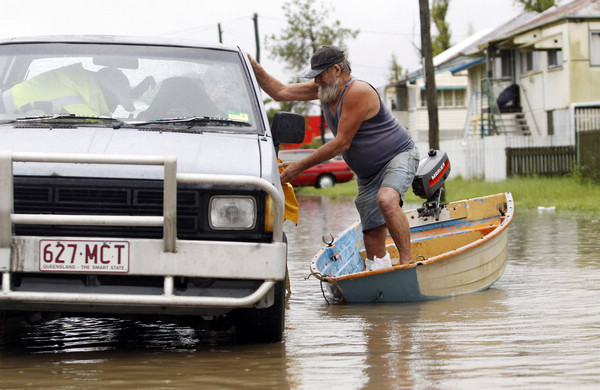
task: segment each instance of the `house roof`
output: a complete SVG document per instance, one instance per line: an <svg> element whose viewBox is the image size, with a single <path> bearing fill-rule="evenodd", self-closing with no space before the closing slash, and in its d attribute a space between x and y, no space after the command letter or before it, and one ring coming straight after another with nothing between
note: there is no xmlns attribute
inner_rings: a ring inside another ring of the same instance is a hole
<svg viewBox="0 0 600 390"><path fill-rule="evenodd" d="M434 57L433 61L436 72L445 71L449 71L455 73L480 63L484 60L476 58L481 56L481 51L478 47L491 41L504 34L508 31L513 30L519 26L524 24L538 16L539 14L535 12L524 12L514 18L493 30L489 29L482 30L476 33L445 51ZM424 69L421 67L406 75L406 77L393 85L402 85L408 81L413 82L416 78L423 77Z"/></svg>
<svg viewBox="0 0 600 390"><path fill-rule="evenodd" d="M477 32L466 39L454 45L450 48L439 54L433 58L433 65L436 67L447 63L457 58L461 57L465 55L465 50L469 48L474 44L479 41L484 37L488 35L492 30L490 29L485 29Z"/></svg>
<svg viewBox="0 0 600 390"><path fill-rule="evenodd" d="M448 70L454 73L468 68L484 61L477 58L483 56L483 51L491 44L506 41L512 37L543 26L571 19L600 19L600 0L573 0L561 6L552 7L541 13L529 11L523 12L507 22L493 30L485 30L477 33L433 58L436 73ZM423 76L423 66L406 75L404 79L391 85L402 85Z"/></svg>
<svg viewBox="0 0 600 390"><path fill-rule="evenodd" d="M464 54L468 56L473 56L481 53L480 47L483 45L487 46L487 43L504 39L503 37L510 31L517 29L518 27L528 23L540 15L538 12L527 11L520 14L495 29L482 37L464 49Z"/></svg>
<svg viewBox="0 0 600 390"><path fill-rule="evenodd" d="M481 57L473 58L475 59L468 57L463 57L468 59L468 60L455 65L448 68L447 70L451 72L453 74L460 72L460 71L468 69L485 61L485 58Z"/></svg>
<svg viewBox="0 0 600 390"><path fill-rule="evenodd" d="M494 31L494 36L487 39L485 43L501 42L512 37L540 27L571 19L579 20L586 19L600 19L600 0L574 0L561 6L552 7L541 13L529 13L535 15L529 20L524 20L510 28L503 31Z"/></svg>
<svg viewBox="0 0 600 390"><path fill-rule="evenodd" d="M480 41L482 37L486 36L490 33L491 29L488 29L479 31L468 38L462 41L434 57L433 62L436 73L444 71L450 71L454 73L474 65L480 60L473 63L474 59L465 56L465 49L472 47L475 43ZM408 81L412 82L418 78L423 77L423 67L419 67L405 76L401 81L392 83L391 85L403 85Z"/></svg>

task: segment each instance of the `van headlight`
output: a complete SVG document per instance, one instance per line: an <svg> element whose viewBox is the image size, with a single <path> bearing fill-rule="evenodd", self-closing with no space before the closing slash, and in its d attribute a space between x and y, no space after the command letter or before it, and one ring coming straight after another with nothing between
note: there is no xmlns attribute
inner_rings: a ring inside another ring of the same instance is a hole
<svg viewBox="0 0 600 390"><path fill-rule="evenodd" d="M250 196L214 196L210 199L209 206L209 224L212 229L217 230L250 230L255 227L257 218L257 210L255 198Z"/></svg>

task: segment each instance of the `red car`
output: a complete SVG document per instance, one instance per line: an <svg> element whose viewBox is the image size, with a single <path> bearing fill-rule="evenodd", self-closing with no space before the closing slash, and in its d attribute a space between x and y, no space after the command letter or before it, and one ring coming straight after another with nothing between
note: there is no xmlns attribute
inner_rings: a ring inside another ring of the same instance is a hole
<svg viewBox="0 0 600 390"><path fill-rule="evenodd" d="M305 170L291 182L292 186L314 186L317 188L327 188L333 186L336 182L340 183L349 181L353 179L354 174L342 158L338 156L336 158L329 160ZM315 151L315 149L289 149L279 151L279 158L283 161L298 161L306 157Z"/></svg>

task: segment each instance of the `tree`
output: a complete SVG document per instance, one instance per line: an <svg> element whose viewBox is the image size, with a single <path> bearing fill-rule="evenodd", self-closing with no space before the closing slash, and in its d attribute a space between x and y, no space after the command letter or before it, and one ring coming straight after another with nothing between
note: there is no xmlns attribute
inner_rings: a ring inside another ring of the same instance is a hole
<svg viewBox="0 0 600 390"><path fill-rule="evenodd" d="M391 62L390 67L390 73L388 79L390 83L398 82L403 74L403 67L398 63L397 58L395 54L392 54Z"/></svg>
<svg viewBox="0 0 600 390"><path fill-rule="evenodd" d="M522 6L525 11L529 11L542 12L549 8L554 6L556 2L555 0L515 0L518 4L522 5Z"/></svg>
<svg viewBox="0 0 600 390"><path fill-rule="evenodd" d="M446 20L446 16L450 0L432 0L431 16L439 34L433 38L432 44L433 56L435 56L450 48L451 44L451 36L449 26Z"/></svg>
<svg viewBox="0 0 600 390"><path fill-rule="evenodd" d="M339 19L329 23L326 16L334 14L334 8L327 9L322 5L316 9L315 0L289 0L282 4L288 24L279 36L274 34L266 38L266 46L270 51L270 58L275 59L283 59L286 68L297 73L307 68L313 53L323 45L335 45L347 52L345 41L350 38L355 38L360 31L342 27ZM286 109L297 107L296 111L305 112L307 105L296 102L291 102ZM299 77L295 77L292 82L298 81Z"/></svg>
<svg viewBox="0 0 600 390"><path fill-rule="evenodd" d="M319 8L315 8L315 0L290 0L282 5L289 25L278 36L274 34L267 38L267 45L271 50L271 58L275 59L280 58L286 62L286 69L297 71L305 69L313 53L323 45L335 45L347 51L344 41L348 38L355 38L360 30L353 30L341 27L341 23L338 19L330 24L323 15L333 14L334 8L325 9L323 5Z"/></svg>

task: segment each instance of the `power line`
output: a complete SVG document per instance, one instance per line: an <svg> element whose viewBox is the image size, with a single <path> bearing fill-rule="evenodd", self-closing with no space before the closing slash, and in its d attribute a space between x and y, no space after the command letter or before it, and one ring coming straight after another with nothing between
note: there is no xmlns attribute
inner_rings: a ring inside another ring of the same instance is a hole
<svg viewBox="0 0 600 390"><path fill-rule="evenodd" d="M420 34L411 32L410 33L402 32L385 31L367 30L360 30L360 33L364 32L367 33L385 35L392 35L411 36L420 36Z"/></svg>
<svg viewBox="0 0 600 390"><path fill-rule="evenodd" d="M192 27L184 29L171 31L166 33L168 35L175 35L187 33L197 32L209 30L216 29L219 24L229 23L246 19L252 20L253 15L248 15L246 16L242 16L237 18L229 19L224 21L216 22L211 24L199 26Z"/></svg>

